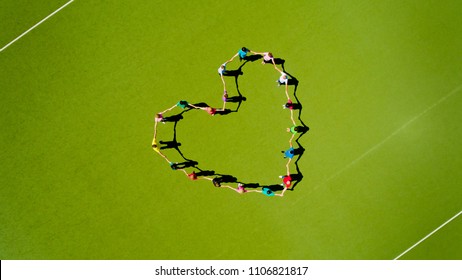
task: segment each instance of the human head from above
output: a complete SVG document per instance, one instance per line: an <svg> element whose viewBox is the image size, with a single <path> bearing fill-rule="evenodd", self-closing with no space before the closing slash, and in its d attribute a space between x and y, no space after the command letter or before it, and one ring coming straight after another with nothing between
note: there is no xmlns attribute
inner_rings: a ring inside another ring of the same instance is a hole
<svg viewBox="0 0 462 280"><path fill-rule="evenodd" d="M292 131L299 132L300 128L299 126L296 126L292 128L294 130ZM291 132L291 128L287 128L287 132Z"/></svg>

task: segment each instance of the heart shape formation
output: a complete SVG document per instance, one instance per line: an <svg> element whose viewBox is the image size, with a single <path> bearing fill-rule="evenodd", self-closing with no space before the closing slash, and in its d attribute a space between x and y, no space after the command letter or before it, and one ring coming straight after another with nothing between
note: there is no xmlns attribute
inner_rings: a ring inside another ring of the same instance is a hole
<svg viewBox="0 0 462 280"><path fill-rule="evenodd" d="M211 181L215 187L223 187L231 189L240 194L254 192L261 193L267 196L284 196L285 190L294 190L295 186L303 179L298 163L305 150L301 145L299 140L310 128L304 124L301 118L302 106L298 98L296 93L299 82L295 77L289 74L284 67L285 60L280 58L276 58L269 52L255 52L243 47L230 59L218 67L218 72L223 84L224 91L222 96L223 106L219 108L212 107L205 103L192 104L184 100L180 101L171 107L155 115L154 135L152 146L153 150L164 159L166 160L172 170L178 170L183 172L189 179L194 180L203 179ZM177 123L184 118L183 115L187 112L194 110L203 110L212 116L217 115L225 115L238 112L242 102L247 100L239 91L238 80L239 76L243 75L242 69L247 63L256 61L262 59L262 64L272 64L275 70L281 75L277 81L278 86L284 86L287 101L282 108L290 110L290 117L292 124L287 130L290 134L289 145L289 149L283 151L284 157L288 159L286 166L286 174L279 177L283 182L271 185L261 185L258 183L247 183L239 181L235 176L231 175L219 174L214 171L204 170L199 167L198 162L185 157L178 146L182 145L176 141L176 133ZM174 123L173 128L173 134L174 136L172 141L161 141L157 142L157 127L160 122L165 123L170 122ZM185 161L183 162L173 162L161 151L165 149L175 149ZM228 96L225 77L235 77L235 81L237 96ZM227 65L232 62L235 58L239 58L242 63L238 69L234 70L226 70ZM171 111L176 108L181 108L181 113L175 115L165 116L167 112ZM294 163L296 169L296 173L291 173L290 168L293 157L297 157ZM289 95L289 86L294 86L293 96L297 102L293 102ZM236 109L232 110L225 107L229 103L233 103L237 104ZM298 111L298 126L294 116L294 111ZM294 138L297 145L296 148L293 143ZM236 184L236 187L229 185L229 183ZM188 173L187 169L194 170ZM277 66L281 65L282 70Z"/></svg>

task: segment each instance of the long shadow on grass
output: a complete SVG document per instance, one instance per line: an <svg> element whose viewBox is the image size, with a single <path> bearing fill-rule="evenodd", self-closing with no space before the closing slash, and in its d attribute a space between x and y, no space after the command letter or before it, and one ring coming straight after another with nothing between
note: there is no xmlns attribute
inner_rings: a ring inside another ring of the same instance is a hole
<svg viewBox="0 0 462 280"><path fill-rule="evenodd" d="M215 186L220 186L228 183L235 184L239 183L244 185L246 189L252 189L269 188L274 192L284 190L283 184L277 183L266 185L262 185L257 182L244 182L239 180L237 176L230 174L223 174L210 169L203 169L198 162L185 156L180 148L181 144L177 139L177 125L183 119L185 114L196 110L197 108L205 110L209 108L216 109L215 115L226 115L238 112L243 102L247 100L245 96L243 96L239 87L239 77L244 75L243 68L247 63L257 61L263 57L259 55L251 55L246 58L240 67L234 70L228 70L222 75L234 78L237 95L233 96L223 96L224 105L228 105L233 104L232 108L215 108L204 102L199 102L188 106L179 114L164 118L162 122L173 122L173 140L167 141L160 141L161 145L160 150L170 149L174 150L185 160L182 162L170 162L170 165L173 170L179 170L188 168L192 168L195 175L199 178L206 178L212 181ZM283 70L289 77L289 85L293 86L293 95L296 101L292 103L290 109L298 113L297 118L301 125L294 146L296 159L294 163L295 167L295 171L290 173L293 185L289 190L293 191L304 178L299 164L301 159L305 152L305 149L300 142L300 139L309 131L309 127L305 123L302 118L303 105L298 97L297 92L299 81L297 78L287 72L284 63L286 61L280 58L275 59L276 64L282 66Z"/></svg>
<svg viewBox="0 0 462 280"><path fill-rule="evenodd" d="M305 149L302 145L301 146L300 140L310 129L305 123L302 118L302 114L303 106L298 97L297 92L298 87L299 83L298 79L286 72L290 77L292 79L288 80L293 82L294 88L293 94L296 101L297 101L297 106L293 109L298 111L298 119L301 124L303 128L301 131L300 135L295 140L298 146L298 148L304 151L300 154L295 162L296 169L296 173L295 173L291 175L294 181L294 184L291 190L295 190L295 187L302 181L303 177L303 175L299 166L299 162L304 153Z"/></svg>

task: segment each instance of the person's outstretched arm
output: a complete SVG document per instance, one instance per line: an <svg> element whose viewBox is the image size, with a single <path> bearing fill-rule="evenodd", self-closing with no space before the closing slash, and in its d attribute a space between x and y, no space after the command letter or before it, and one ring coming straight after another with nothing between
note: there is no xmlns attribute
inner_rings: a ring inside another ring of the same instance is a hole
<svg viewBox="0 0 462 280"><path fill-rule="evenodd" d="M277 64L273 64L275 69L280 73L283 74L283 71L279 69L276 65Z"/></svg>
<svg viewBox="0 0 462 280"><path fill-rule="evenodd" d="M232 62L236 56L237 57L239 54L240 53L236 53L233 57L226 62L227 63Z"/></svg>
<svg viewBox="0 0 462 280"><path fill-rule="evenodd" d="M222 72L220 75L224 88L224 91L226 91L226 85Z"/></svg>
<svg viewBox="0 0 462 280"><path fill-rule="evenodd" d="M200 177L200 179L203 179L213 181L213 178L207 177Z"/></svg>
<svg viewBox="0 0 462 280"><path fill-rule="evenodd" d="M235 188L227 185L223 185L220 187L225 187L233 190L237 192L240 192Z"/></svg>
<svg viewBox="0 0 462 280"><path fill-rule="evenodd" d="M285 187L280 194L275 194L275 196L280 196L280 197L284 196L284 194L287 189L287 187Z"/></svg>
<svg viewBox="0 0 462 280"><path fill-rule="evenodd" d="M276 67L276 64L273 56L271 59L273 65Z"/></svg>
<svg viewBox="0 0 462 280"><path fill-rule="evenodd" d="M296 123L293 116L293 111L294 110L290 109L291 119L294 125L296 125Z"/></svg>
<svg viewBox="0 0 462 280"><path fill-rule="evenodd" d="M170 108L167 109L162 112L158 113L160 114L163 114L175 108L176 107L178 106L176 104Z"/></svg>
<svg viewBox="0 0 462 280"><path fill-rule="evenodd" d="M289 142L291 149L293 146L292 141L295 136L295 134L292 134L291 138L290 138Z"/></svg>
<svg viewBox="0 0 462 280"><path fill-rule="evenodd" d="M246 190L246 192L256 192L261 193L261 191L259 190Z"/></svg>
<svg viewBox="0 0 462 280"><path fill-rule="evenodd" d="M154 129L154 135L152 144L154 145L154 143L156 143L157 128L157 126L158 122L155 122Z"/></svg>
<svg viewBox="0 0 462 280"><path fill-rule="evenodd" d="M204 109L201 107L199 107L192 104L190 104L188 105L196 109Z"/></svg>

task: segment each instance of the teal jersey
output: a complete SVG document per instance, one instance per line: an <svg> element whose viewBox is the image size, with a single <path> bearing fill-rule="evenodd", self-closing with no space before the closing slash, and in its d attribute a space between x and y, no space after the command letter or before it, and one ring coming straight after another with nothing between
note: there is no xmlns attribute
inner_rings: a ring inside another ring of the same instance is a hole
<svg viewBox="0 0 462 280"><path fill-rule="evenodd" d="M243 58L247 55L248 51L243 51L242 49L238 51L240 58Z"/></svg>
<svg viewBox="0 0 462 280"><path fill-rule="evenodd" d="M180 101L176 104L177 106L182 108L183 109L184 109L189 105L187 101L182 100Z"/></svg>
<svg viewBox="0 0 462 280"><path fill-rule="evenodd" d="M273 196L275 195L273 191L270 189L265 187L262 189L262 193L267 196Z"/></svg>

